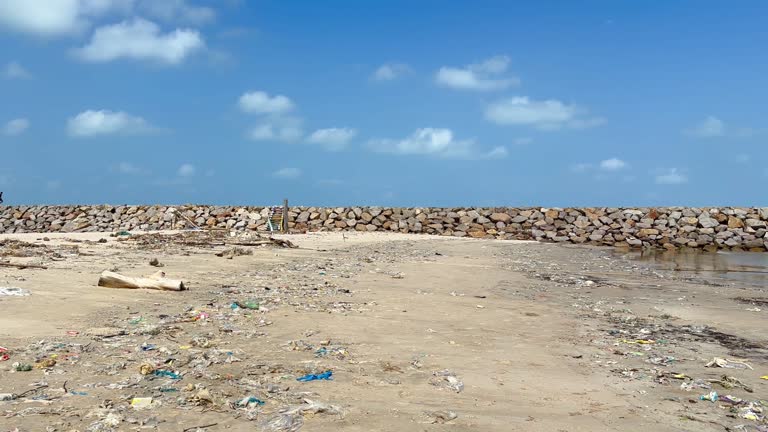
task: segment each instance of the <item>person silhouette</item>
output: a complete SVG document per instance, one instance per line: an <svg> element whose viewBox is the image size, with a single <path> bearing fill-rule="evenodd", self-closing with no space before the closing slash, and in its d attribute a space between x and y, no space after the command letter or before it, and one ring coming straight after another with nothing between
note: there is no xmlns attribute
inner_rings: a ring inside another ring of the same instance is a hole
<svg viewBox="0 0 768 432"><path fill-rule="evenodd" d="M4 203L3 202L3 201L2 197L3 193L4 192L0 191L0 204Z"/></svg>

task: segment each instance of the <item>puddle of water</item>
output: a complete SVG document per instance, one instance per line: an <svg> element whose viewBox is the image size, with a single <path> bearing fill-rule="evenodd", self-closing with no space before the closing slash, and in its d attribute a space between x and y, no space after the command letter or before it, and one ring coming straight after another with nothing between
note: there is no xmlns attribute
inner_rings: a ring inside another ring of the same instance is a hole
<svg viewBox="0 0 768 432"><path fill-rule="evenodd" d="M640 250L622 253L622 255L647 263L664 270L677 271L702 277L719 278L768 288L768 253L750 252L707 252L694 250L676 251Z"/></svg>

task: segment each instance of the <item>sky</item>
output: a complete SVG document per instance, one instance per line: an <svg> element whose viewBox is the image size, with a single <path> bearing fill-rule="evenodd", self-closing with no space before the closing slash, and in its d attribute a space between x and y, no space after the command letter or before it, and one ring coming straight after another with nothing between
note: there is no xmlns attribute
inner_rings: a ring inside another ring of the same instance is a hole
<svg viewBox="0 0 768 432"><path fill-rule="evenodd" d="M754 0L734 2L703 0L625 2L608 0L514 2L510 1L293 0L1 0L0 7L0 185L6 204L171 204L274 205L286 198L294 205L329 206L372 205L401 206L768 206L768 102L768 1Z"/></svg>

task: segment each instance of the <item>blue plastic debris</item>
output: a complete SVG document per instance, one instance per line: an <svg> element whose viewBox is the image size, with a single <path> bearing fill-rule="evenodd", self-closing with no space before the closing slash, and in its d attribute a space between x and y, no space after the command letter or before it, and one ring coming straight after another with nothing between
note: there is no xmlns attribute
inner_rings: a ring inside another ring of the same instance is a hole
<svg viewBox="0 0 768 432"><path fill-rule="evenodd" d="M248 407L252 405L256 405L261 406L265 404L265 402L253 396L249 396L242 399L237 402L237 406L242 407Z"/></svg>
<svg viewBox="0 0 768 432"><path fill-rule="evenodd" d="M297 378L297 381L303 382L307 382L317 380L332 380L332 371L329 370L320 374L308 374L302 377Z"/></svg>

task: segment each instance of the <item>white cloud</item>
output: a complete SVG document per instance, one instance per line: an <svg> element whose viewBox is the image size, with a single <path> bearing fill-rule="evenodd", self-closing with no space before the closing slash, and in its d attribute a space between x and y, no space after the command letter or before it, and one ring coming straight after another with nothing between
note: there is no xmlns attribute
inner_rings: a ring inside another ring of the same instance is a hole
<svg viewBox="0 0 768 432"><path fill-rule="evenodd" d="M328 128L326 129L319 129L312 133L306 140L308 143L321 145L321 146L330 151L339 151L345 148L352 139L357 135L357 131L355 129L347 128Z"/></svg>
<svg viewBox="0 0 768 432"><path fill-rule="evenodd" d="M191 29L176 29L175 31L163 34L158 24L139 18L133 20L100 27L95 30L89 43L85 46L74 51L76 55L84 61L93 62L107 62L120 59L149 60L171 65L179 64L195 52L204 48L205 43L199 32Z"/></svg>
<svg viewBox="0 0 768 432"><path fill-rule="evenodd" d="M120 134L136 134L149 133L157 130L141 117L131 115L124 112L115 112L108 110L88 110L80 113L74 117L68 119L67 129L69 134L74 137L89 137L101 135Z"/></svg>
<svg viewBox="0 0 768 432"><path fill-rule="evenodd" d="M5 78L10 79L26 79L31 78L31 74L20 64L14 61L7 64L4 70L4 74Z"/></svg>
<svg viewBox="0 0 768 432"><path fill-rule="evenodd" d="M495 102L487 107L485 113L486 119L495 123L503 125L511 125L532 126L542 130L557 130L565 127L572 128L584 128L597 126L604 123L604 119L597 117L584 117L588 114L582 109L573 105L569 105L557 100L548 100L538 101L532 100L527 97L513 97Z"/></svg>
<svg viewBox="0 0 768 432"><path fill-rule="evenodd" d="M242 111L249 113L266 114L280 114L288 112L294 108L293 102L287 97L283 95L277 95L272 97L267 93L263 91L254 91L244 93L239 99L239 105Z"/></svg>
<svg viewBox="0 0 768 432"><path fill-rule="evenodd" d="M379 138L370 140L368 144L369 148L377 152L404 155L429 155L446 158L471 159L498 158L507 156L507 151L505 147L497 147L486 153L479 151L474 139L460 140L454 139L452 130L443 128L422 128L417 130L412 134L404 139L396 140Z"/></svg>
<svg viewBox="0 0 768 432"><path fill-rule="evenodd" d="M724 122L718 118L713 116L709 116L692 128L686 131L689 135L706 138L721 136L725 135L726 130L726 126Z"/></svg>
<svg viewBox="0 0 768 432"><path fill-rule="evenodd" d="M110 15L135 16L144 15L170 22L184 22L194 24L200 24L213 20L215 16L214 9L190 5L186 0L1 0L0 5L0 28L4 27L13 31L49 37L78 34L90 28L95 19Z"/></svg>
<svg viewBox="0 0 768 432"><path fill-rule="evenodd" d="M214 9L206 7L195 6L188 4L186 0L144 0L138 6L139 11L158 19L166 21L179 21L194 24L202 24L214 20L216 16Z"/></svg>
<svg viewBox="0 0 768 432"><path fill-rule="evenodd" d="M508 56L495 56L477 64L471 64L461 68L449 67L445 66L440 68L435 77L435 81L439 85L456 89L485 91L498 90L502 90L512 86L519 85L520 81L517 77L499 77L507 70L510 60Z"/></svg>
<svg viewBox="0 0 768 432"><path fill-rule="evenodd" d="M93 18L113 12L127 13L131 8L134 0L1 0L0 5L0 26L18 32L48 37L74 34L82 31L89 26Z"/></svg>
<svg viewBox="0 0 768 432"><path fill-rule="evenodd" d="M178 176L183 177L189 177L193 176L196 172L196 170L195 166L189 163L185 163L180 166L177 172Z"/></svg>
<svg viewBox="0 0 768 432"><path fill-rule="evenodd" d="M681 184L685 183L689 180L686 176L679 172L677 168L671 168L663 173L656 176L655 180L657 184L666 184L670 185L675 184Z"/></svg>
<svg viewBox="0 0 768 432"><path fill-rule="evenodd" d="M267 140L289 142L301 139L303 132L300 119L287 117L288 118L275 117L255 126L247 135L251 140L261 141Z"/></svg>
<svg viewBox="0 0 768 432"><path fill-rule="evenodd" d="M283 168L276 171L273 174L274 177L285 179L294 179L300 177L302 173L301 169L295 168L290 167L288 168Z"/></svg>
<svg viewBox="0 0 768 432"><path fill-rule="evenodd" d="M394 80L406 74L412 70L407 64L395 63L387 63L380 66L374 73L372 79L379 81L389 81Z"/></svg>
<svg viewBox="0 0 768 432"><path fill-rule="evenodd" d="M617 171L622 169L626 167L626 163L622 160L617 158L610 158L600 162L600 169L608 171Z"/></svg>
<svg viewBox="0 0 768 432"><path fill-rule="evenodd" d="M29 128L30 124L29 120L24 118L19 118L8 121L4 126L2 130L4 135L11 136L16 136L21 134L25 132Z"/></svg>

